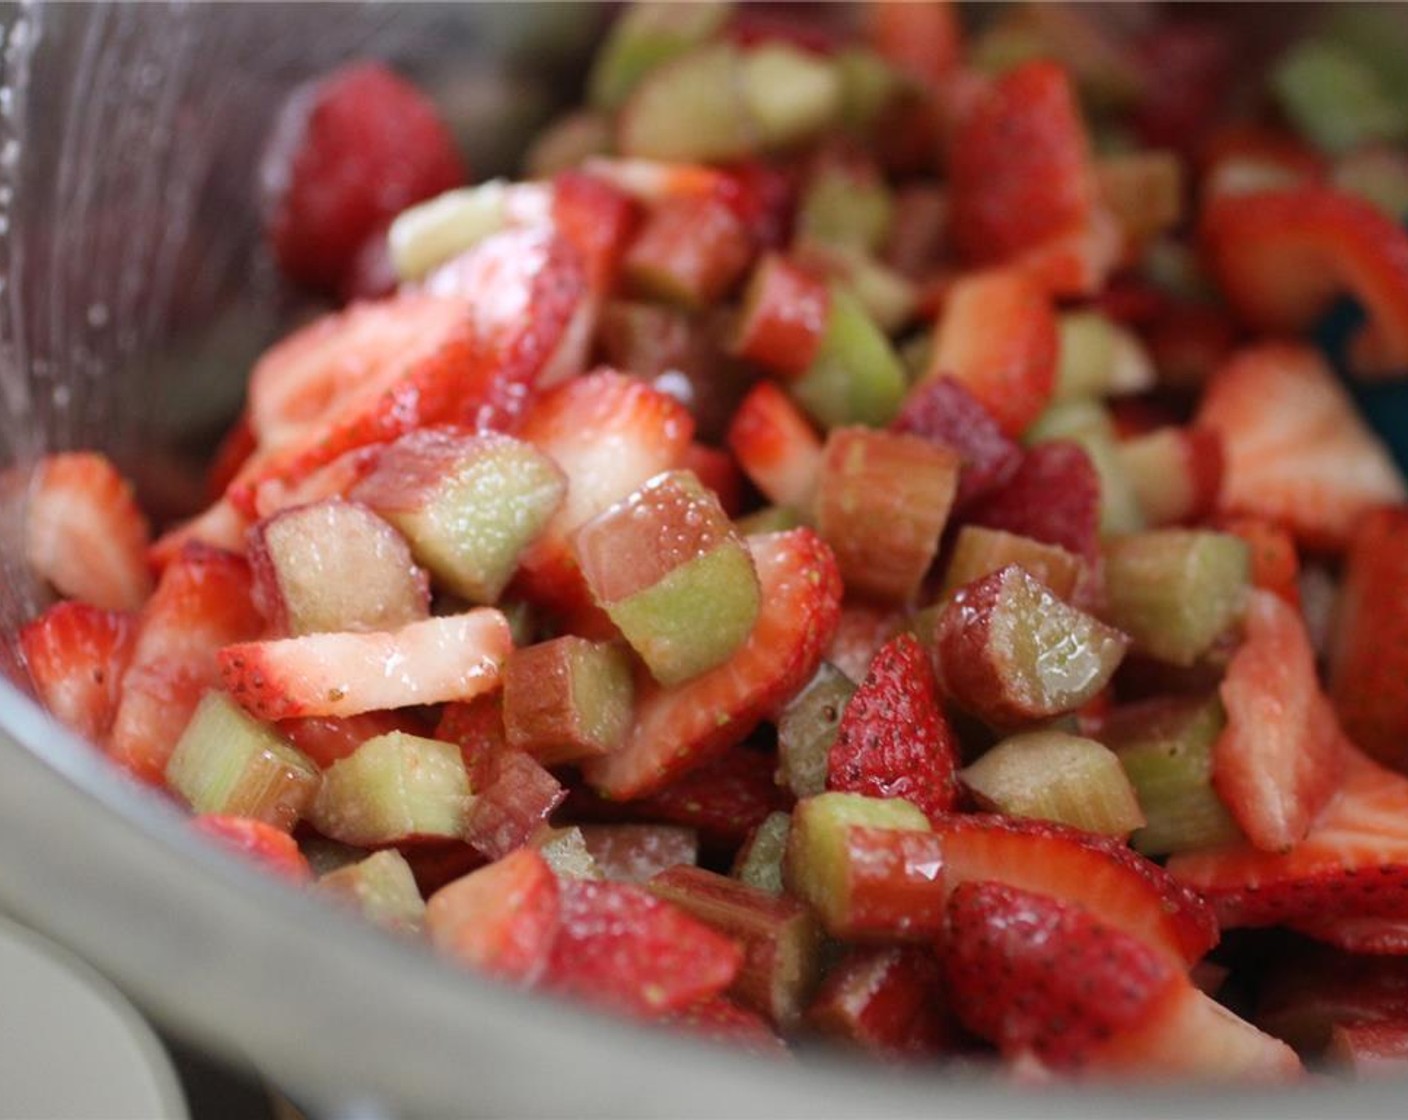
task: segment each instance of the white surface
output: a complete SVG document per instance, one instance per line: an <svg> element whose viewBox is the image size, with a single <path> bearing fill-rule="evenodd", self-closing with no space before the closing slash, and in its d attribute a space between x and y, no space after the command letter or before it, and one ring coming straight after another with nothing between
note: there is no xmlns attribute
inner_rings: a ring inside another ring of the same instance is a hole
<svg viewBox="0 0 1408 1120"><path fill-rule="evenodd" d="M0 1117L33 1120L56 1118L127 1118L184 1120L187 1115L179 1084L163 1047L139 1014L114 987L81 962L49 940L0 917Z"/></svg>

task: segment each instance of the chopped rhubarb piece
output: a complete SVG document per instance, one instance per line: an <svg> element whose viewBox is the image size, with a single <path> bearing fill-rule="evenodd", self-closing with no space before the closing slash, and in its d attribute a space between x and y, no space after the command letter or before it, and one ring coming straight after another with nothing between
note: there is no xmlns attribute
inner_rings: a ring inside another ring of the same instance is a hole
<svg viewBox="0 0 1408 1120"><path fill-rule="evenodd" d="M676 825L640 824L580 825L580 832L586 849L602 877L618 881L644 883L669 868L679 865L693 866L698 860L699 837L694 829Z"/></svg>
<svg viewBox="0 0 1408 1120"><path fill-rule="evenodd" d="M623 274L630 287L644 296L698 311L713 305L740 281L752 262L755 247L752 236L733 209L724 201L714 197L690 198L669 199L656 205L648 214L625 253L622 265Z"/></svg>
<svg viewBox="0 0 1408 1120"><path fill-rule="evenodd" d="M1069 600L1081 574L1081 559L1060 546L1044 543L1030 537L974 525L966 525L959 531L944 575L943 590L946 594L1012 564L1018 564L1059 598Z"/></svg>
<svg viewBox="0 0 1408 1120"><path fill-rule="evenodd" d="M311 879L311 870L293 838L287 833L265 822L215 814L206 814L191 819L191 826L196 832L211 838L224 847L252 860L265 869L287 880L302 884Z"/></svg>
<svg viewBox="0 0 1408 1120"><path fill-rule="evenodd" d="M935 679L925 651L911 634L902 634L881 647L862 682L846 703L827 759L826 788L880 798L904 798L932 820L953 809L957 798L958 743L938 702Z"/></svg>
<svg viewBox="0 0 1408 1120"><path fill-rule="evenodd" d="M508 184L501 180L493 180L474 186L450 190L401 211L392 222L388 230L389 254L397 276L402 281L418 280L489 236L513 224L527 224L546 218L550 197L546 189L538 184Z"/></svg>
<svg viewBox="0 0 1408 1120"><path fill-rule="evenodd" d="M191 543L165 569L155 591L138 617L136 638L128 668L122 679L121 694L107 750L117 764L148 784L161 785L171 752L204 693L219 682L218 651L230 643L252 639L262 632L264 623L253 602L250 570L243 557Z"/></svg>
<svg viewBox="0 0 1408 1120"><path fill-rule="evenodd" d="M815 242L800 245L795 256L799 264L847 291L885 334L894 335L908 325L918 309L920 296L916 285L861 249Z"/></svg>
<svg viewBox="0 0 1408 1120"><path fill-rule="evenodd" d="M369 711L474 698L499 686L501 665L513 646L506 619L494 608L480 608L464 614L432 618L391 632L318 634L291 638L228 644L218 652L219 675L227 690L252 714L261 719L278 720L306 716L347 716Z"/></svg>
<svg viewBox="0 0 1408 1120"><path fill-rule="evenodd" d="M1079 311L1060 314L1058 320L1058 358L1052 399L1059 401L1093 397L1111 397L1138 394L1154 387L1156 372L1151 359L1134 333L1099 312Z"/></svg>
<svg viewBox="0 0 1408 1120"><path fill-rule="evenodd" d="M833 61L783 42L763 42L743 51L740 77L745 104L757 131L759 147L765 150L784 148L812 138L836 122L842 110L843 86L840 71Z"/></svg>
<svg viewBox="0 0 1408 1120"><path fill-rule="evenodd" d="M902 186L895 192L893 217L889 238L883 252L883 262L901 276L914 280L920 280L930 273L938 263L947 245L949 234L949 208L947 192L937 185L926 183L915 183Z"/></svg>
<svg viewBox="0 0 1408 1120"><path fill-rule="evenodd" d="M756 1010L780 1027L792 1027L798 1020L820 976L821 931L805 905L793 898L773 895L719 874L695 867L675 866L653 876L646 888L740 944L744 959L729 993L743 1006Z"/></svg>
<svg viewBox="0 0 1408 1120"><path fill-rule="evenodd" d="M552 949L544 981L546 986L602 1005L649 1017L683 1009L728 990L738 974L744 958L737 944L672 905L635 886L621 883L578 880L561 883L561 925Z"/></svg>
<svg viewBox="0 0 1408 1120"><path fill-rule="evenodd" d="M398 439L382 452L374 470L354 487L352 494L388 520L405 535L416 558L428 568L440 584L473 603L493 603L500 597L522 553L561 505L567 485L560 471L545 454L524 441L491 432L473 434L449 429L422 429Z"/></svg>
<svg viewBox="0 0 1408 1120"><path fill-rule="evenodd" d="M1005 434L1014 438L1020 436L1050 401L1055 385L1059 349L1056 318L1050 300L1041 288L1020 271L1008 269L982 272L963 277L950 288L934 337L934 344L924 379L948 375L960 381L991 414Z"/></svg>
<svg viewBox="0 0 1408 1120"><path fill-rule="evenodd" d="M333 631L373 631L394 629L429 617L429 586L426 574L414 564L408 544L398 532L364 505L334 499L286 510L256 525L249 534L247 551L254 580L254 596L275 634L292 636Z"/></svg>
<svg viewBox="0 0 1408 1120"><path fill-rule="evenodd" d="M1220 434L1224 453L1224 474L1219 509L1226 514L1262 516L1291 530L1299 542L1313 548L1343 549L1358 518L1372 506L1408 501L1408 487L1382 445L1356 413L1350 399L1316 351L1282 344L1266 344L1241 352L1218 371L1202 399L1196 422Z"/></svg>
<svg viewBox="0 0 1408 1120"><path fill-rule="evenodd" d="M834 1038L882 1058L905 1061L935 1057L955 1049L961 1032L946 996L942 965L928 947L853 947L829 973L806 1014L807 1024L827 1037Z"/></svg>
<svg viewBox="0 0 1408 1120"><path fill-rule="evenodd" d="M759 381L745 396L735 412L728 429L727 442L749 480L772 502L802 512L809 511L822 458L822 443L806 418L778 386L768 381Z"/></svg>
<svg viewBox="0 0 1408 1120"><path fill-rule="evenodd" d="M1245 544L1234 535L1197 530L1166 529L1126 535L1107 542L1104 553L1106 603L1104 619L1130 636L1134 650L1177 665L1191 666L1239 623L1247 605L1250 588L1250 558Z"/></svg>
<svg viewBox="0 0 1408 1120"><path fill-rule="evenodd" d="M778 781L799 798L814 796L826 790L829 757L848 702L856 690L856 685L849 677L829 662L823 662L810 682L783 709L777 721L778 751Z"/></svg>
<svg viewBox="0 0 1408 1120"><path fill-rule="evenodd" d="M819 159L810 176L798 205L795 239L800 246L818 245L856 250L864 254L873 254L882 247L890 232L893 214L893 202L890 191L876 166L863 155L846 154Z"/></svg>
<svg viewBox="0 0 1408 1120"><path fill-rule="evenodd" d="M598 879L604 876L588 848L581 827L571 826L564 828L542 827L535 834L531 843L559 878L575 878Z"/></svg>
<svg viewBox="0 0 1408 1120"><path fill-rule="evenodd" d="M742 52L728 43L711 43L694 48L653 69L636 85L622 106L617 119L616 146L621 155L676 162L711 162L746 157L758 148L760 139L744 94Z"/></svg>
<svg viewBox="0 0 1408 1120"><path fill-rule="evenodd" d="M53 605L21 628L18 637L25 664L39 700L52 715L71 730L100 746L110 731L120 703L122 681L135 645L136 617L128 613L104 610L82 602L64 601Z"/></svg>
<svg viewBox="0 0 1408 1120"><path fill-rule="evenodd" d="M1014 475L1022 459L1021 448L1001 430L993 416L962 381L949 376L941 375L923 381L908 392L898 416L891 423L892 430L919 436L931 442L957 451L963 459L954 510L965 511L975 501L999 488Z"/></svg>
<svg viewBox="0 0 1408 1120"><path fill-rule="evenodd" d="M568 110L545 126L533 139L524 157L523 168L527 175L534 179L546 178L578 167L589 159L609 155L612 145L612 123L608 114L592 109Z"/></svg>
<svg viewBox="0 0 1408 1120"><path fill-rule="evenodd" d="M824 283L779 255L770 253L760 261L748 283L738 324L731 346L734 353L781 377L795 377L805 373L817 355L829 311L829 295Z"/></svg>
<svg viewBox="0 0 1408 1120"><path fill-rule="evenodd" d="M729 15L728 4L708 2L683 6L667 3L641 2L622 11L597 55L588 81L589 99L594 106L608 110L617 109L625 102L631 92L650 71L714 37L723 27Z"/></svg>
<svg viewBox="0 0 1408 1120"><path fill-rule="evenodd" d="M1008 737L959 773L959 779L982 808L1014 817L1048 820L1094 833L1124 838L1146 823L1134 789L1115 754L1097 741L1057 731L1036 731Z"/></svg>
<svg viewBox="0 0 1408 1120"><path fill-rule="evenodd" d="M326 290L336 289L365 238L409 205L463 183L468 175L448 130L432 103L416 88L375 61L344 66L292 97L276 126L262 172L268 198L268 235L282 272L297 283Z"/></svg>
<svg viewBox="0 0 1408 1120"><path fill-rule="evenodd" d="M1099 480L1088 455L1080 446L1060 440L1030 448L1009 480L968 514L972 523L1025 536L1063 548L1080 557L1091 559L1098 555L1099 521L1101 494Z"/></svg>
<svg viewBox="0 0 1408 1120"><path fill-rule="evenodd" d="M558 880L539 854L525 848L436 890L425 906L425 926L433 945L449 957L505 981L525 985L535 982L547 969L561 922L562 910Z"/></svg>
<svg viewBox="0 0 1408 1120"><path fill-rule="evenodd" d="M527 755L512 750L498 760L493 781L486 787L474 790L475 795L465 818L463 835L470 845L490 859L498 859L525 845L566 796L566 790L549 772Z"/></svg>
<svg viewBox="0 0 1408 1120"><path fill-rule="evenodd" d="M935 623L932 653L941 690L966 710L995 727L1011 726L1077 710L1106 685L1126 652L1129 640L1118 631L1062 601L1015 563L958 590L943 608Z"/></svg>
<svg viewBox="0 0 1408 1120"><path fill-rule="evenodd" d="M750 554L713 494L704 489L692 473L679 471L661 474L578 529L571 540L572 551L597 604L603 608L657 680L666 687L683 683L727 662L746 641L759 615L760 590Z"/></svg>
<svg viewBox="0 0 1408 1120"><path fill-rule="evenodd" d="M502 712L502 692L483 694L467 702L449 702L443 706L432 737L458 745L467 766L472 790L485 789L492 783L500 760L508 751Z"/></svg>
<svg viewBox="0 0 1408 1120"><path fill-rule="evenodd" d="M817 485L817 529L834 551L847 587L885 602L904 603L913 597L932 562L957 489L960 461L958 453L914 436L857 427L833 429L825 445Z"/></svg>
<svg viewBox="0 0 1408 1120"><path fill-rule="evenodd" d="M396 932L418 934L424 923L426 908L409 865L401 854L392 849L374 853L357 862L322 875L315 884L319 893L353 909L371 922Z"/></svg>
<svg viewBox="0 0 1408 1120"><path fill-rule="evenodd" d="M830 291L830 310L817 355L806 373L791 383L792 395L817 422L828 428L846 424L887 425L898 409L905 391L905 372L886 335L852 294L833 285Z"/></svg>
<svg viewBox="0 0 1408 1120"><path fill-rule="evenodd" d="M454 745L394 731L366 742L354 753L328 768L309 813L310 823L325 836L348 844L371 847L427 838L458 838L463 834L472 796L462 758Z"/></svg>
<svg viewBox="0 0 1408 1120"><path fill-rule="evenodd" d="M1338 617L1329 656L1329 692L1346 734L1364 751L1393 769L1408 770L1408 690L1404 659L1408 659L1408 509L1398 507L1374 512L1363 518L1351 539L1338 605Z"/></svg>
<svg viewBox="0 0 1408 1120"><path fill-rule="evenodd" d="M24 557L33 573L63 595L109 610L134 610L142 606L153 588L147 562L149 527L129 484L106 457L92 452L72 452L45 456L36 467L29 488L23 526Z"/></svg>
<svg viewBox="0 0 1408 1120"><path fill-rule="evenodd" d="M270 727L251 718L223 693L211 692L204 696L176 745L166 768L166 784L198 814L212 813L259 820L289 832L310 806L321 780L318 768Z"/></svg>
<svg viewBox="0 0 1408 1120"><path fill-rule="evenodd" d="M1253 591L1246 612L1246 639L1233 657L1219 690L1228 721L1212 748L1214 786L1252 845L1270 852L1286 852L1303 839L1340 784L1342 736L1329 703L1319 688L1312 651L1299 613L1268 592Z"/></svg>
<svg viewBox="0 0 1408 1120"><path fill-rule="evenodd" d="M1222 440L1213 432L1198 426L1180 427L1166 426L1121 442L1117 451L1120 467L1133 490L1146 524L1156 527L1200 521L1213 512L1220 496L1223 468Z"/></svg>
<svg viewBox="0 0 1408 1120"><path fill-rule="evenodd" d="M374 711L344 717L309 717L284 720L273 725L276 730L320 769L325 769L353 752L368 739L394 731L413 733L424 730L424 724L408 712ZM447 738L437 733L436 738Z"/></svg>
<svg viewBox="0 0 1408 1120"><path fill-rule="evenodd" d="M829 792L799 802L793 814L784 868L787 889L812 907L830 934L844 939L931 940L941 928L945 896L942 853L929 831L929 822L921 810L900 798L880 799L849 793Z"/></svg>
<svg viewBox="0 0 1408 1120"><path fill-rule="evenodd" d="M783 865L791 822L790 814L778 811L771 813L755 828L738 854L732 874L742 882L771 894L781 894L784 889Z"/></svg>
<svg viewBox="0 0 1408 1120"><path fill-rule="evenodd" d="M510 748L528 753L547 766L608 753L622 742L631 725L633 690L630 665L627 654L619 646L592 642L569 634L555 639L518 649L509 656L503 671L503 705L505 737Z"/></svg>
<svg viewBox="0 0 1408 1120"><path fill-rule="evenodd" d="M1080 398L1053 403L1028 430L1027 439L1036 444L1051 441L1069 441L1081 447L1086 453L1098 479L1100 495L1100 532L1105 536L1135 533L1146 527L1134 488L1124 473L1113 415L1102 402Z"/></svg>
<svg viewBox="0 0 1408 1120"><path fill-rule="evenodd" d="M1136 254L1154 239L1176 227L1183 215L1185 188L1182 164L1174 153L1163 150L1149 150L1104 157L1095 166L1099 194L1120 228L1126 254Z"/></svg>

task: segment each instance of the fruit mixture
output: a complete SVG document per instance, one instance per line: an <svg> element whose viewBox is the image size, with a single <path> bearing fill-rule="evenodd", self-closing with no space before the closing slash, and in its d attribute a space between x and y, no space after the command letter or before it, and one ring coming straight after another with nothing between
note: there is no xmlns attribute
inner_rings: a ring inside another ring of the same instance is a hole
<svg viewBox="0 0 1408 1120"><path fill-rule="evenodd" d="M302 91L276 129L267 244L287 279L336 305L267 350L250 374L244 412L213 460L206 511L153 534L118 468L96 452L55 453L36 467L26 517L29 563L56 598L20 635L37 697L126 772L190 809L195 830L482 974L766 1053L843 1045L893 1060L991 1057L1025 1083L1066 1075L1286 1081L1324 1064L1362 1074L1405 1067L1408 1040L1408 488L1349 391L1408 374L1408 48L1393 9L1241 13L1031 4L966 12L929 2L815 7L646 4L621 10L590 69L584 102L536 138L519 181L475 181L446 124L424 95L379 62L349 64Z"/></svg>

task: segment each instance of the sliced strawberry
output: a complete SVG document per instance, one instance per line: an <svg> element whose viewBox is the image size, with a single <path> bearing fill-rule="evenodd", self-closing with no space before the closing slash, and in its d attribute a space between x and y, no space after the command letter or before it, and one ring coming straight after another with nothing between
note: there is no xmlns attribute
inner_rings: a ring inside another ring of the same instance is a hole
<svg viewBox="0 0 1408 1120"><path fill-rule="evenodd" d="M289 719L279 723L276 730L322 770L351 754L368 739L397 731L413 734L424 734L424 729L420 722L408 714L385 711L375 711L344 717L310 717Z"/></svg>
<svg viewBox="0 0 1408 1120"><path fill-rule="evenodd" d="M892 2L869 4L864 10L866 39L879 55L910 78L938 89L958 66L962 57L962 32L957 5L943 0L922 0L918 2Z"/></svg>
<svg viewBox="0 0 1408 1120"><path fill-rule="evenodd" d="M1021 448L1001 429L994 416L963 381L942 374L922 382L908 393L898 415L891 423L892 430L917 435L935 443L950 447L962 456L962 465L954 511L960 516L976 501L1006 483L1016 471L1022 458Z"/></svg>
<svg viewBox="0 0 1408 1120"><path fill-rule="evenodd" d="M681 457L680 468L692 472L706 488L714 493L721 507L730 518L737 518L743 510L745 480L735 459L728 451L695 441L687 447Z"/></svg>
<svg viewBox="0 0 1408 1120"><path fill-rule="evenodd" d="M1351 540L1338 605L1338 616L1329 659L1329 691L1346 734L1364 751L1393 769L1408 770L1408 508L1399 507L1376 511L1363 518Z"/></svg>
<svg viewBox="0 0 1408 1120"><path fill-rule="evenodd" d="M807 1023L825 1036L836 1038L879 1057L904 1060L934 1057L955 1050L963 1034L949 1005L942 966L929 947L905 946L901 947L854 947L830 971L807 1012Z"/></svg>
<svg viewBox="0 0 1408 1120"><path fill-rule="evenodd" d="M24 525L25 558L34 574L64 595L109 610L136 610L151 592L152 582L146 559L149 536L148 524L135 499L132 488L107 458L91 451L51 454L40 461L32 476Z"/></svg>
<svg viewBox="0 0 1408 1120"><path fill-rule="evenodd" d="M825 651L824 658L852 680L858 682L865 677L877 652L889 640L906 627L906 616L903 611L890 607L884 607L865 602L845 602L842 607L835 632Z"/></svg>
<svg viewBox="0 0 1408 1120"><path fill-rule="evenodd" d="M436 948L462 963L509 982L531 984L544 974L561 924L561 903L557 878L539 853L531 849L522 849L439 888L426 903L426 930Z"/></svg>
<svg viewBox="0 0 1408 1120"><path fill-rule="evenodd" d="M221 440L217 447L206 475L206 497L211 502L218 501L245 463L257 450L258 441L247 410L242 412Z"/></svg>
<svg viewBox="0 0 1408 1120"><path fill-rule="evenodd" d="M602 370L568 382L551 390L534 403L517 434L551 456L569 480L565 502L521 559L518 590L533 601L555 610L570 610L592 603L568 546L568 538L580 525L626 496L650 478L675 466L691 441L694 425L686 408L671 397L642 382L613 371Z"/></svg>
<svg viewBox="0 0 1408 1120"><path fill-rule="evenodd" d="M432 737L460 746L467 769L472 792L485 789L496 776L499 759L508 751L502 709L502 692L478 696L467 702L448 702L444 706Z"/></svg>
<svg viewBox="0 0 1408 1120"><path fill-rule="evenodd" d="M621 268L628 285L644 296L698 310L715 304L741 280L751 264L756 248L750 232L733 208L724 201L713 197L699 199L686 197L665 200L652 208L626 251Z"/></svg>
<svg viewBox="0 0 1408 1120"><path fill-rule="evenodd" d="M732 344L732 352L784 378L799 378L811 365L818 351L829 313L830 299L827 288L821 280L780 256L770 253L758 265L745 293L744 306Z"/></svg>
<svg viewBox="0 0 1408 1120"><path fill-rule="evenodd" d="M218 653L219 675L225 689L256 718L275 721L307 716L348 716L370 711L469 699L498 687L501 664L513 646L505 616L493 608L481 608L458 615L436 617L389 632L315 634L293 638L227 643Z"/></svg>
<svg viewBox="0 0 1408 1120"><path fill-rule="evenodd" d="M258 518L268 518L286 509L336 497L346 497L361 480L374 472L381 460L385 444L373 444L348 451L295 478L271 477L259 483L254 489L252 498L254 513Z"/></svg>
<svg viewBox="0 0 1408 1120"><path fill-rule="evenodd" d="M163 785L167 760L203 693L218 684L217 651L230 643L255 638L265 625L252 600L252 577L244 558L199 544L189 544L163 572L157 588L141 612L130 665L122 680L121 695L107 752L121 766L148 784Z"/></svg>
<svg viewBox="0 0 1408 1120"><path fill-rule="evenodd" d="M1312 651L1300 613L1269 592L1253 591L1245 615L1246 636L1227 669L1219 690L1228 720L1212 747L1212 784L1253 846L1282 853L1304 838L1312 822L1338 787L1341 767L1341 737L1333 712L1319 687Z"/></svg>
<svg viewBox="0 0 1408 1120"><path fill-rule="evenodd" d="M1197 161L1203 197L1225 191L1233 192L1263 189L1270 186L1287 187L1320 183L1326 178L1327 164L1325 157L1287 130L1258 124L1234 123L1221 126L1201 143Z"/></svg>
<svg viewBox="0 0 1408 1120"><path fill-rule="evenodd" d="M1408 368L1408 233L1366 200L1327 188L1307 186L1214 197L1205 209L1199 234L1209 267L1236 310L1255 329L1276 334L1308 330L1338 291L1350 291L1366 309L1371 323L1356 341L1353 361L1360 373L1371 374L1401 373Z"/></svg>
<svg viewBox="0 0 1408 1120"><path fill-rule="evenodd" d="M1224 476L1220 507L1223 513L1259 515L1288 528L1302 544L1314 548L1343 549L1357 520L1372 506L1408 500L1408 487L1383 446L1362 421L1347 395L1317 351L1287 345L1269 344L1242 351L1216 374L1202 400L1196 422L1220 434L1224 451Z"/></svg>
<svg viewBox="0 0 1408 1120"><path fill-rule="evenodd" d="M826 788L881 798L904 798L934 820L953 808L957 798L958 743L939 705L935 680L925 649L907 632L887 642L877 653L868 672L844 710L828 757Z"/></svg>
<svg viewBox="0 0 1408 1120"><path fill-rule="evenodd" d="M762 591L762 608L754 629L742 647L723 665L672 689L649 685L637 694L636 720L626 741L617 752L584 765L584 773L592 787L612 799L627 800L659 792L682 773L697 767L745 738L759 720L767 717L810 679L834 630L841 599L840 577L830 550L811 530L802 529L748 539Z"/></svg>
<svg viewBox="0 0 1408 1120"><path fill-rule="evenodd" d="M579 825L585 847L602 878L617 881L645 883L664 870L681 864L691 866L697 864L699 841L693 829L675 825L625 823Z"/></svg>
<svg viewBox="0 0 1408 1120"><path fill-rule="evenodd" d="M551 774L527 754L513 750L499 757L492 783L476 791L466 820L465 837L472 846L491 859L498 859L523 846L566 796L566 790Z"/></svg>
<svg viewBox="0 0 1408 1120"><path fill-rule="evenodd" d="M957 1014L967 1028L997 1044L1006 1056L1031 1050L1045 1063L1065 1069L1096 1063L1103 1043L1154 1019L1186 980L1176 965L1148 945L1108 924L1081 906L1000 883L976 881L958 885L950 899L942 960Z"/></svg>
<svg viewBox="0 0 1408 1120"><path fill-rule="evenodd" d="M760 1015L739 1006L726 997L718 996L696 1003L662 1020L662 1025L675 1028L717 1043L738 1047L749 1053L761 1056L779 1057L788 1053L787 1045Z"/></svg>
<svg viewBox="0 0 1408 1120"><path fill-rule="evenodd" d="M934 338L934 346L924 379L950 375L963 384L1010 438L1018 438L1047 405L1054 388L1058 348L1056 320L1050 299L1032 280L1018 270L1002 268L964 276L950 287Z"/></svg>
<svg viewBox="0 0 1408 1120"><path fill-rule="evenodd" d="M1167 869L1179 881L1202 894L1214 908L1223 927L1258 926L1316 921L1331 913L1340 918L1408 918L1408 778L1384 769L1346 743L1343 784L1311 827L1306 837L1285 853L1264 852L1246 844L1173 855Z"/></svg>
<svg viewBox="0 0 1408 1120"><path fill-rule="evenodd" d="M1180 19L1157 22L1137 43L1138 62L1147 79L1142 83L1140 100L1132 119L1142 141L1148 146L1172 148L1188 156L1195 152L1204 133L1218 118L1219 110L1238 73L1236 45L1222 22L1216 19Z"/></svg>
<svg viewBox="0 0 1408 1120"><path fill-rule="evenodd" d="M975 506L968 518L972 523L1021 535L1054 545L1091 560L1099 555L1100 481L1087 453L1077 444L1061 441L1040 443L1027 451L1017 468L1005 484Z"/></svg>
<svg viewBox="0 0 1408 1120"><path fill-rule="evenodd" d="M1174 388L1201 389L1213 375L1231 356L1237 345L1240 332L1225 308L1201 303L1170 301L1157 317L1144 329L1142 337L1159 376L1160 383Z"/></svg>
<svg viewBox="0 0 1408 1120"><path fill-rule="evenodd" d="M252 520L226 498L221 498L194 517L167 530L153 542L148 551L148 564L158 575L183 552L188 544L194 543L232 553L243 553L246 534Z"/></svg>
<svg viewBox="0 0 1408 1120"><path fill-rule="evenodd" d="M1040 821L977 814L954 816L934 823L943 848L945 881L950 890L964 881L991 880L1056 897L1083 907L1109 925L1139 939L1155 951L1191 965L1217 943L1218 933L1213 914L1198 896L1170 877L1164 870L1117 841L1075 829Z"/></svg>
<svg viewBox="0 0 1408 1120"><path fill-rule="evenodd" d="M21 628L18 641L40 702L65 726L98 745L104 742L118 708L121 681L134 647L136 630L135 617L125 612L108 611L80 602L59 602Z"/></svg>
<svg viewBox="0 0 1408 1120"><path fill-rule="evenodd" d="M1408 918L1339 917L1333 914L1317 918L1309 918L1291 923L1291 928L1306 936L1354 954L1382 956L1408 956Z"/></svg>
<svg viewBox="0 0 1408 1120"><path fill-rule="evenodd" d="M740 745L685 773L655 794L632 802L630 808L632 815L645 819L668 822L697 829L704 844L718 847L736 847L771 813L784 807L783 794L774 779L776 760L772 755Z"/></svg>
<svg viewBox="0 0 1408 1120"><path fill-rule="evenodd" d="M250 858L269 871L294 882L303 883L312 879L311 868L292 837L286 832L262 821L246 818L213 814L205 814L193 818L190 823L195 831L213 839L227 848Z"/></svg>
<svg viewBox="0 0 1408 1120"><path fill-rule="evenodd" d="M648 1017L680 1010L720 994L731 985L741 965L742 953L736 944L674 906L631 884L583 880L566 880L561 883L562 919L544 979L545 986L610 1007Z"/></svg>
<svg viewBox="0 0 1408 1120"><path fill-rule="evenodd" d="M330 291L336 289L365 238L407 206L466 182L467 173L449 132L424 94L377 62L353 63L300 90L289 100L278 122L261 173L267 196L267 232L281 269L293 281Z"/></svg>
<svg viewBox="0 0 1408 1120"><path fill-rule="evenodd" d="M1249 546L1251 561L1251 582L1256 588L1274 593L1290 606L1299 609L1301 602L1299 585L1300 563L1294 540L1288 532L1266 519L1248 515L1218 517L1214 524L1219 530L1237 535Z"/></svg>
<svg viewBox="0 0 1408 1120"><path fill-rule="evenodd" d="M822 457L822 442L809 421L788 395L772 381L759 381L741 401L729 425L727 442L750 481L772 502L801 511L810 508Z"/></svg>
<svg viewBox="0 0 1408 1120"><path fill-rule="evenodd" d="M638 205L628 195L601 177L577 171L565 171L554 177L551 216L553 227L575 247L585 263L590 288L599 295L608 292L614 286L621 258L640 218Z"/></svg>

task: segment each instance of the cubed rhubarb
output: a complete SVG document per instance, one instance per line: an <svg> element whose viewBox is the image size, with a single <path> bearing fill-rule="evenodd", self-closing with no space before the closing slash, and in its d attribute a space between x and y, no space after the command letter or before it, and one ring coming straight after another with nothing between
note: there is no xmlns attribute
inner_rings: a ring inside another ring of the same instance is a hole
<svg viewBox="0 0 1408 1120"><path fill-rule="evenodd" d="M503 674L503 719L508 745L550 765L603 755L619 744L628 730L632 716L633 687L629 657L619 645L593 642L571 635L516 649L506 662Z"/></svg>
<svg viewBox="0 0 1408 1120"><path fill-rule="evenodd" d="M830 310L815 359L805 373L789 386L794 397L818 423L827 428L848 424L885 425L894 417L903 398L907 381L905 371L888 339L855 296L834 284L830 290Z"/></svg>
<svg viewBox="0 0 1408 1120"><path fill-rule="evenodd" d="M778 780L798 798L815 796L825 791L829 756L847 703L856 690L856 684L832 664L824 662L807 686L785 706L778 720Z"/></svg>
<svg viewBox="0 0 1408 1120"><path fill-rule="evenodd" d="M490 859L497 859L528 843L552 812L566 797L566 791L554 776L525 753L510 750L497 760L492 781L482 789L476 791L466 814L463 835L470 845Z"/></svg>
<svg viewBox="0 0 1408 1120"><path fill-rule="evenodd" d="M767 816L752 832L743 846L739 849L732 874L742 882L771 894L781 894L784 888L783 864L791 823L790 813L775 811Z"/></svg>
<svg viewBox="0 0 1408 1120"><path fill-rule="evenodd" d="M1012 564L1017 564L1046 586L1059 598L1069 601L1081 573L1081 559L1066 549L1021 535L974 525L965 525L959 532L945 572L942 591L946 594Z"/></svg>
<svg viewBox="0 0 1408 1120"><path fill-rule="evenodd" d="M370 921L397 932L418 933L424 923L425 905L409 865L401 854L393 849L372 854L357 862L325 874L316 883L320 893L351 907Z"/></svg>
<svg viewBox="0 0 1408 1120"><path fill-rule="evenodd" d="M643 883L669 868L679 865L693 866L698 861L699 839L696 829L677 825L647 824L584 824L579 828L586 848L602 877L619 881Z"/></svg>

